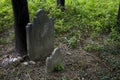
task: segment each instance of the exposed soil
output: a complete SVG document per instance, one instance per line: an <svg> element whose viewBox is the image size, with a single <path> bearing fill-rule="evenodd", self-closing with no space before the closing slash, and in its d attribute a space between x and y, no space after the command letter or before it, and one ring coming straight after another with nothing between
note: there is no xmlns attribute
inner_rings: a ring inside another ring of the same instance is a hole
<svg viewBox="0 0 120 80"><path fill-rule="evenodd" d="M65 67L63 71L50 73L46 73L45 68L45 61L39 61L34 65L26 65L28 66L22 65L20 64L16 66L12 66L4 67L1 65L0 70L0 80L101 80L101 76L109 73L110 71L111 73L109 66L108 68L107 64L102 61L97 55L93 53L89 53L85 51L80 47L78 46L77 48L73 49L69 48L67 45L62 43L63 42L58 42L60 40L56 40L59 45L63 54L64 54L64 59ZM14 40L13 40L9 42L4 44L2 42L0 45L0 61L2 61L5 57L5 55L14 55ZM5 33L2 35L0 36L6 36L3 38L10 40L9 38L10 34L8 33L13 33L12 29L11 31L10 29L9 31ZM116 74L114 75L118 77L114 80L118 79L119 80L120 78L120 74L118 73ZM110 80L108 79L106 78L106 80Z"/></svg>

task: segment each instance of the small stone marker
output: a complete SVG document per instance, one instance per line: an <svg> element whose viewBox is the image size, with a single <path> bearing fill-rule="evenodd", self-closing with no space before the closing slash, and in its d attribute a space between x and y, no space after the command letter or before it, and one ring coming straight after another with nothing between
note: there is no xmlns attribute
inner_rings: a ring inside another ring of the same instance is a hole
<svg viewBox="0 0 120 80"><path fill-rule="evenodd" d="M63 60L63 55L60 50L59 48L55 48L54 51L53 51L51 56L49 57L47 57L46 62L46 72L49 72L47 73L52 72L55 70L56 65L65 66L63 64L64 58Z"/></svg>
<svg viewBox="0 0 120 80"><path fill-rule="evenodd" d="M26 25L27 40L27 46L28 54L31 60L45 60L46 58L47 57L51 54L54 49L54 33L53 20L48 17L46 12L45 11L40 9L41 10L38 10L36 15L33 21L33 23L28 23L27 27Z"/></svg>

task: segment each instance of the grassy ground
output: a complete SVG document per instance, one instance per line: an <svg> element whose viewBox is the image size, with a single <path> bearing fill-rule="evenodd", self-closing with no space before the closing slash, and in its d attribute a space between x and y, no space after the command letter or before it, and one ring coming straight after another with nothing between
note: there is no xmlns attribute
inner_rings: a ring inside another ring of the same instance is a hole
<svg viewBox="0 0 120 80"><path fill-rule="evenodd" d="M48 10L49 16L53 17L55 21L55 39L56 37L55 44L56 42L55 47L62 43L62 46L66 45L67 46L66 50L62 49L65 53L67 52L71 52L72 54L69 60L69 55L65 54L66 63L70 63L71 64L66 64L66 71L56 74L51 74L54 76L50 77L48 75L47 79L52 78L58 80L58 78L56 79L55 75L60 75L59 78L62 80L72 80L70 79L78 80L82 80L83 77L86 80L119 80L120 78L120 48L120 26L117 22L118 7L119 1L117 0L106 0L108 1L102 0L74 0L76 1L70 0L66 0L66 5L64 13L63 11L62 13L60 9L57 9L56 4L56 0L28 0L30 19L31 23L32 21L36 11L41 8L46 10L47 12ZM13 14L12 10L11 1L9 0L0 0L0 9L1 7L0 14L0 52L1 54L8 53L14 49L13 45L14 41L13 23ZM29 73L30 76L34 75L32 76L34 77L30 79L36 80L41 77L38 74L38 72L33 69L30 68L34 68L38 70L39 65L26 67L21 67L24 69L21 71L19 70L20 66L19 67L10 69L4 73L0 73L0 78L6 80L14 78L16 80L19 78L22 80L25 75ZM75 74L75 79L71 76ZM35 71L35 75L31 74L34 72L32 71ZM45 79L45 75L41 76ZM84 56L83 53L86 55L88 56ZM26 80L29 78L27 77L26 76ZM44 73L41 69L40 71ZM8 75L9 73L10 71L10 75ZM20 73L24 73L23 75ZM40 67L43 68L44 66Z"/></svg>

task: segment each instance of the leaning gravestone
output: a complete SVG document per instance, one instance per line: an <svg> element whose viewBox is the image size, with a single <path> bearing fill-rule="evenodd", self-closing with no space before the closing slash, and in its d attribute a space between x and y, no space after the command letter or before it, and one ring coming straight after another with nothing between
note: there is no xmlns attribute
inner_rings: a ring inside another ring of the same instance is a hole
<svg viewBox="0 0 120 80"><path fill-rule="evenodd" d="M35 17L34 18L33 23L28 23L27 27L26 25L27 39L27 46L28 54L31 60L45 60L47 56L49 56L52 52L54 49L54 33L53 20L47 16L47 13L43 10L39 9L41 10L38 10Z"/></svg>
<svg viewBox="0 0 120 80"><path fill-rule="evenodd" d="M55 48L54 51L53 51L51 56L49 57L47 57L46 62L46 72L49 73L54 71L56 67L57 68L59 69L59 68L63 69L64 67L64 63L63 65L64 60L63 55L60 50L59 48Z"/></svg>

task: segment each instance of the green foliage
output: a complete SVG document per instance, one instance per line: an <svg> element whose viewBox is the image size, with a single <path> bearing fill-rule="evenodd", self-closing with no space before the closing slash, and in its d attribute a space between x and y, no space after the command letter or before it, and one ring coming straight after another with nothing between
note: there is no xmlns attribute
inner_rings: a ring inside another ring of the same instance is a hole
<svg viewBox="0 0 120 80"><path fill-rule="evenodd" d="M99 35L100 34L94 31L91 35L91 39L94 40L98 39Z"/></svg>
<svg viewBox="0 0 120 80"><path fill-rule="evenodd" d="M104 42L104 44L106 47L106 49L105 50L110 53L115 54L119 54L120 52L120 32L114 28L112 28L110 33L108 37Z"/></svg>
<svg viewBox="0 0 120 80"><path fill-rule="evenodd" d="M66 2L66 8L65 12L61 12L61 10L59 9L57 9L56 4L56 0L51 0L53 1L47 0L44 1L40 0L42 1L34 0L34 1L32 0L27 1L29 2L29 9L31 20L32 20L35 13L37 9L42 8L46 9L48 12L50 17L51 15L55 20L55 27L56 33L61 33L66 32L72 27L83 27L83 29L86 25L90 30L93 30L98 33L106 32L110 31L111 27L113 27L116 23L117 9L119 2L116 0L114 1L110 0L112 1L96 0L91 0L87 1L83 0L74 0L76 1L68 0Z"/></svg>
<svg viewBox="0 0 120 80"><path fill-rule="evenodd" d="M111 33L110 33L109 37L114 43L114 41L118 42L117 45L119 42L119 46L120 44L119 40L120 42L120 32L116 31L118 30L112 29Z"/></svg>
<svg viewBox="0 0 120 80"><path fill-rule="evenodd" d="M76 48L78 43L77 42L77 38L74 36L69 39L71 40L68 40L68 46L71 48Z"/></svg>
<svg viewBox="0 0 120 80"><path fill-rule="evenodd" d="M76 36L72 36L72 38L70 34L69 37L63 37L65 38L61 41L66 44L67 44L69 48L77 48L78 44L79 46L79 41Z"/></svg>
<svg viewBox="0 0 120 80"><path fill-rule="evenodd" d="M111 27L113 27L116 23L117 9L119 2L118 0L113 1L95 0L74 0L76 1L71 0L67 0L66 3L66 8L65 12L61 12L61 10L56 8L56 0L28 0L29 11L30 15L30 20L32 21L35 14L37 10L41 8L47 10L49 14L49 16L52 16L55 20L55 29L57 33L67 32L71 27L82 27L84 28L85 26L90 27L88 28L97 32L104 32L109 31ZM13 16L12 12L11 1L9 0L1 0L0 3L1 3L0 8L1 6L0 17L1 17L0 24L0 29L5 28L6 30L7 26L9 26L13 25Z"/></svg>
<svg viewBox="0 0 120 80"><path fill-rule="evenodd" d="M60 71L64 69L64 66L60 64L56 64L58 65L55 65L54 71Z"/></svg>
<svg viewBox="0 0 120 80"><path fill-rule="evenodd" d="M1 7L0 12L0 32L5 30L9 28L9 27L13 25L13 15L12 11L11 2L10 0L0 0L0 9Z"/></svg>
<svg viewBox="0 0 120 80"><path fill-rule="evenodd" d="M104 45L99 45L101 44L90 42L92 43L88 43L85 47L84 45L84 50L91 52L97 52L105 50L104 49Z"/></svg>

